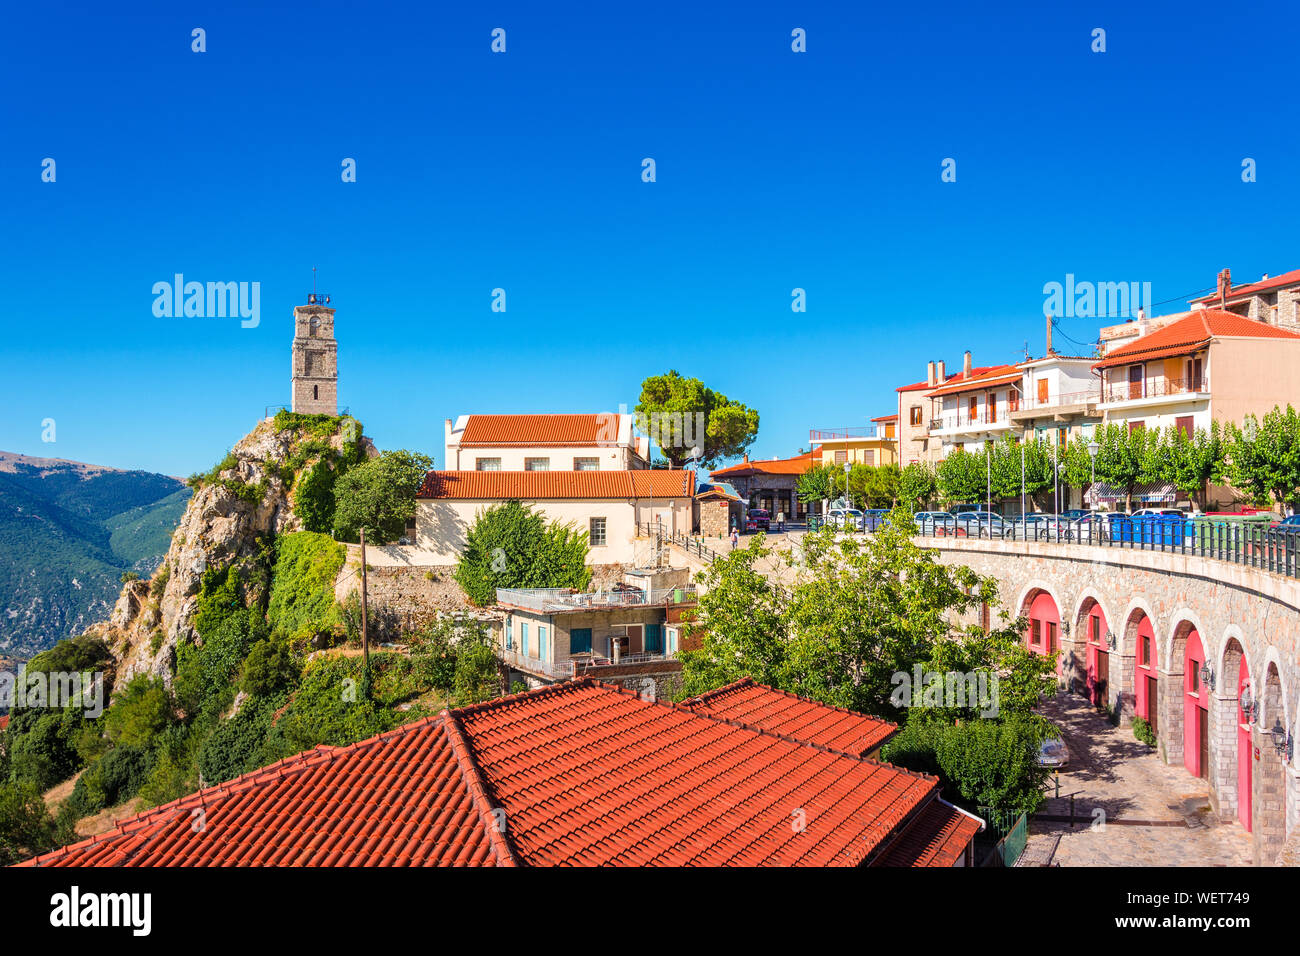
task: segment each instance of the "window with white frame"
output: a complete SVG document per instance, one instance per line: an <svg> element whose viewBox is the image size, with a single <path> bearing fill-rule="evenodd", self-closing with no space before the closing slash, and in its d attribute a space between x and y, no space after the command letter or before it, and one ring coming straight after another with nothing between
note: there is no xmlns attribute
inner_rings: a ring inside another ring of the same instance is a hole
<svg viewBox="0 0 1300 956"><path fill-rule="evenodd" d="M607 523L605 517L593 517L589 519L589 544L593 547L605 546L607 542Z"/></svg>
<svg viewBox="0 0 1300 956"><path fill-rule="evenodd" d="M540 471L542 472L549 471L549 458L543 457L531 457L525 458L524 467L525 471Z"/></svg>
<svg viewBox="0 0 1300 956"><path fill-rule="evenodd" d="M596 471L600 470L600 461L598 457L575 457L573 461L573 469L576 471Z"/></svg>
<svg viewBox="0 0 1300 956"><path fill-rule="evenodd" d="M501 471L501 459L499 458L476 458L476 471Z"/></svg>

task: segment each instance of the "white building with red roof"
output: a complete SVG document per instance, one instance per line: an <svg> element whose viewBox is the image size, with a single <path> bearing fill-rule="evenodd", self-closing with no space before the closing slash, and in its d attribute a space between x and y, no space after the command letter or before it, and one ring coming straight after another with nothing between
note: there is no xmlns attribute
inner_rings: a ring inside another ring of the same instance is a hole
<svg viewBox="0 0 1300 956"><path fill-rule="evenodd" d="M455 422L445 419L445 466L446 470L553 471L627 470L649 467L649 437L634 433L634 415L627 413L601 413L597 414L520 414L462 415Z"/></svg>

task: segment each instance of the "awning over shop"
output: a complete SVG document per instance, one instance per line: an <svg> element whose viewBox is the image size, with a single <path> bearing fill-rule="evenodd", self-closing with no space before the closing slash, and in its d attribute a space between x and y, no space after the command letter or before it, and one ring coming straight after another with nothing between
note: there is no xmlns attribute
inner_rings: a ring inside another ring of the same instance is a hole
<svg viewBox="0 0 1300 956"><path fill-rule="evenodd" d="M1152 505L1172 503L1177 499L1177 490L1173 485L1153 483L1136 485L1133 490L1132 502ZM1125 489L1098 482L1090 487L1084 497L1085 502L1092 505L1109 504L1125 501Z"/></svg>

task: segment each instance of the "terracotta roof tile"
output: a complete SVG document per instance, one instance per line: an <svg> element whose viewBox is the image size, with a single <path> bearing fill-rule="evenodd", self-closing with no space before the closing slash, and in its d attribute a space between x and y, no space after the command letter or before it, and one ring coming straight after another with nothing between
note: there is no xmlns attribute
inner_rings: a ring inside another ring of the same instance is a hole
<svg viewBox="0 0 1300 956"><path fill-rule="evenodd" d="M697 712L741 723L797 740L814 744L856 757L861 757L875 750L898 731L897 724L812 700L744 679L688 700L683 705Z"/></svg>
<svg viewBox="0 0 1300 956"><path fill-rule="evenodd" d="M821 456L820 450L816 450L786 459L745 461L710 472L713 477L736 477L755 474L792 475L799 475L809 471Z"/></svg>
<svg viewBox="0 0 1300 956"><path fill-rule="evenodd" d="M954 394L969 390L981 389L1003 384L1021 381L1022 373L1018 365L1001 365L987 368L983 373L976 373L973 369L971 378L954 380L950 378L947 384L932 391L931 396Z"/></svg>
<svg viewBox="0 0 1300 956"><path fill-rule="evenodd" d="M981 828L981 822L937 798L926 806L913 825L907 828L889 847L875 865L890 867L952 867Z"/></svg>
<svg viewBox="0 0 1300 956"><path fill-rule="evenodd" d="M1245 296L1253 295L1289 285L1300 283L1300 269L1250 283L1243 284L1229 290L1226 297L1229 302ZM1220 299L1218 291L1189 301L1194 302L1214 302Z"/></svg>
<svg viewBox="0 0 1300 956"><path fill-rule="evenodd" d="M937 383L933 386L929 385L926 380L899 387L895 390L901 392L907 391L928 390L932 388L937 388L943 384L952 382L960 378L961 370L946 375L945 383ZM998 366L981 366L972 368L972 376L976 376L983 375Z"/></svg>
<svg viewBox="0 0 1300 956"><path fill-rule="evenodd" d="M460 438L461 447L481 447L526 445L545 446L592 446L600 444L617 445L620 416L612 413L602 414L520 414L470 415Z"/></svg>
<svg viewBox="0 0 1300 956"><path fill-rule="evenodd" d="M496 471L428 471L416 498L476 500L524 500L649 498L693 497L695 488L695 474L692 470L645 469L629 470L518 472Z"/></svg>
<svg viewBox="0 0 1300 956"><path fill-rule="evenodd" d="M1300 334L1235 314L1214 309L1195 309L1176 320L1109 353L1092 367L1101 369L1164 357L1173 357L1192 353L1203 348L1215 337L1243 337L1300 340Z"/></svg>
<svg viewBox="0 0 1300 956"><path fill-rule="evenodd" d="M347 747L321 747L131 818L107 833L26 862L38 866L261 865L848 865L904 858L899 839L929 815L939 789L935 779L745 723L694 707L644 701L632 691L583 679L443 713ZM842 725L845 713L812 705L826 713L821 720L787 722L762 707L740 715L854 747L857 737ZM719 690L712 706L730 712L775 691L752 684ZM781 694L785 706L809 713L799 698ZM960 831L944 838L945 853L961 839ZM796 811L802 811L805 828L791 827Z"/></svg>

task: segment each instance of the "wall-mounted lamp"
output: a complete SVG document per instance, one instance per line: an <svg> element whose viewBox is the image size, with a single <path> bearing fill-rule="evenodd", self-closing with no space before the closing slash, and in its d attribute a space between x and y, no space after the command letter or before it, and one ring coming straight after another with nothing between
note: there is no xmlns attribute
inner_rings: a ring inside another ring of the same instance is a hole
<svg viewBox="0 0 1300 956"><path fill-rule="evenodd" d="M1279 719L1269 733L1273 738L1274 746L1277 753L1282 757L1284 762L1290 762L1293 754L1293 742L1292 735L1283 728Z"/></svg>
<svg viewBox="0 0 1300 956"><path fill-rule="evenodd" d="M1201 683L1205 685L1211 690L1215 690L1215 678L1213 670L1207 661L1202 664L1199 674Z"/></svg>
<svg viewBox="0 0 1300 956"><path fill-rule="evenodd" d="M1115 650L1117 646L1117 638L1113 631L1108 629L1105 636L1106 643L1111 651Z"/></svg>
<svg viewBox="0 0 1300 956"><path fill-rule="evenodd" d="M1259 707L1259 702L1253 698L1249 685L1242 688L1239 701L1240 707L1245 723L1250 724L1255 723L1258 717Z"/></svg>

